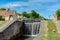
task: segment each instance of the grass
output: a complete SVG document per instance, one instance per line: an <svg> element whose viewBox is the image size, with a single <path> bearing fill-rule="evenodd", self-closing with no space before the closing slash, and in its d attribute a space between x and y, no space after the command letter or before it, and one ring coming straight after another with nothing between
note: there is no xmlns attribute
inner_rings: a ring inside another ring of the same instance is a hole
<svg viewBox="0 0 60 40"><path fill-rule="evenodd" d="M60 40L60 34L58 34L56 26L54 23L55 22L49 21L48 22L48 34L47 32L48 36L47 39L50 40Z"/></svg>
<svg viewBox="0 0 60 40"><path fill-rule="evenodd" d="M47 39L46 39L45 35L44 37L43 35L41 40L56 40L60 40L60 35L57 31L56 24L55 26L54 22L50 21L48 21L48 26L47 24L48 30L47 35Z"/></svg>
<svg viewBox="0 0 60 40"><path fill-rule="evenodd" d="M7 23L9 21L0 21L0 27Z"/></svg>

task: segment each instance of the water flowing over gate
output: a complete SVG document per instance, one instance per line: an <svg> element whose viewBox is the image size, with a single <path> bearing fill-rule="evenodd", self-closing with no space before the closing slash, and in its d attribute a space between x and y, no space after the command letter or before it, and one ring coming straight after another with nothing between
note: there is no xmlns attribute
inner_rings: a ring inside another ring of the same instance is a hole
<svg viewBox="0 0 60 40"><path fill-rule="evenodd" d="M25 31L24 36L34 36L34 37L38 35L40 30L40 22L28 22L26 23L25 21L25 25L24 30Z"/></svg>

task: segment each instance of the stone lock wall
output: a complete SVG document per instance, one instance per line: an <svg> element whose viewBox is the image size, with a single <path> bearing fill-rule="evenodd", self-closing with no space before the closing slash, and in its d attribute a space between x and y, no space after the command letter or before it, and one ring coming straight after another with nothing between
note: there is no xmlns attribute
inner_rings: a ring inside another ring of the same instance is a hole
<svg viewBox="0 0 60 40"><path fill-rule="evenodd" d="M21 29L21 22L20 21L17 21L12 24L6 29L4 31L0 33L0 40L7 40L7 39L10 39L12 37L13 38L13 36L15 36L17 34L18 35L18 33L21 35L22 35L22 29L21 32L20 32L20 29ZM11 40L13 40L11 39ZM20 32L20 33L19 32Z"/></svg>

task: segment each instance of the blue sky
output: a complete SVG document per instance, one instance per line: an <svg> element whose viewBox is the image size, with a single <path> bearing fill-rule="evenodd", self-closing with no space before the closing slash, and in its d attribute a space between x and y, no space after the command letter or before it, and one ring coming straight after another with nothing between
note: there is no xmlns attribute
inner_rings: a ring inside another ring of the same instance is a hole
<svg viewBox="0 0 60 40"><path fill-rule="evenodd" d="M49 18L50 15L50 18L53 18L53 16L58 8L59 10L60 8L60 0L0 0L0 8L10 8L11 10L15 10L19 13L23 12L24 11L28 12L28 13L32 11L30 10L34 10L38 13L46 18Z"/></svg>

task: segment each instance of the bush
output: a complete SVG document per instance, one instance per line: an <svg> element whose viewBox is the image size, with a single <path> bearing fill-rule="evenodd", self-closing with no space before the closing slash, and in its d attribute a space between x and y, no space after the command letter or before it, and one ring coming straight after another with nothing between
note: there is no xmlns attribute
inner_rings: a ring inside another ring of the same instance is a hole
<svg viewBox="0 0 60 40"><path fill-rule="evenodd" d="M0 21L5 21L5 17L4 19L1 15L0 17Z"/></svg>

